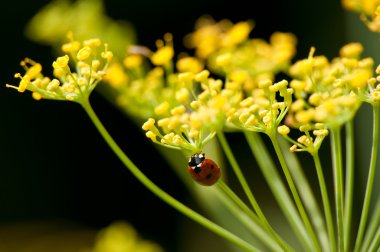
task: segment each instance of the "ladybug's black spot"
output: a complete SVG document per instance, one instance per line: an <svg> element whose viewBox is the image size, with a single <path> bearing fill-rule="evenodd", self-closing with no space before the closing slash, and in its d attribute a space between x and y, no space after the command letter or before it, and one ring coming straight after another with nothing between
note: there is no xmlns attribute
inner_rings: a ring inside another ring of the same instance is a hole
<svg viewBox="0 0 380 252"><path fill-rule="evenodd" d="M201 168L196 166L194 169L193 169L196 174L200 173L202 170Z"/></svg>
<svg viewBox="0 0 380 252"><path fill-rule="evenodd" d="M214 169L214 165L209 166L212 168L210 169Z"/></svg>
<svg viewBox="0 0 380 252"><path fill-rule="evenodd" d="M210 173L206 175L206 179L210 179L212 177L212 173Z"/></svg>

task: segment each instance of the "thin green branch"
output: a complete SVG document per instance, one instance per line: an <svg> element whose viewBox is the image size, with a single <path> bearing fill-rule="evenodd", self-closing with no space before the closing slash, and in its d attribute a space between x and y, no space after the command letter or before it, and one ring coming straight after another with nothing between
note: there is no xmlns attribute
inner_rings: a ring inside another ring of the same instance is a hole
<svg viewBox="0 0 380 252"><path fill-rule="evenodd" d="M380 225L380 195L377 199L377 202L370 221L363 241L363 245L361 247L361 251L364 252L368 251L368 247L370 246L371 240L372 242L374 235L375 237L376 230Z"/></svg>
<svg viewBox="0 0 380 252"><path fill-rule="evenodd" d="M259 223L261 222L259 218L256 213L255 213L241 200L239 196L236 195L232 190L225 182L221 181L220 180L217 184L217 185L233 202L244 212L249 216L256 222Z"/></svg>
<svg viewBox="0 0 380 252"><path fill-rule="evenodd" d="M93 110L89 102L84 100L81 104L84 109L94 124L97 129L109 146L122 162L131 173L148 189L154 194L162 200L186 216L200 224L208 229L240 247L246 251L258 251L260 250L250 244L206 218L191 209L175 199L160 188L155 184L141 172L138 168L125 154L117 144L105 128Z"/></svg>
<svg viewBox="0 0 380 252"><path fill-rule="evenodd" d="M243 202L240 199L223 181L218 181L216 189L216 195L224 205L228 209L229 209L234 216L250 231L251 231L255 238L262 242L267 246L270 251L282 251L281 247L277 243L272 236L265 228L260 220L254 212Z"/></svg>
<svg viewBox="0 0 380 252"><path fill-rule="evenodd" d="M302 221L286 188L278 173L275 165L272 158L269 153L259 134L254 132L244 131L245 137L253 154L254 155L265 178L275 198L286 218L288 222L289 222L297 237L306 251L315 251L316 249L311 240Z"/></svg>
<svg viewBox="0 0 380 252"><path fill-rule="evenodd" d="M373 104L373 131L372 146L371 157L368 175L366 188L362 211L360 220L359 229L355 245L355 251L359 251L363 238L367 222L371 201L374 181L375 177L376 169L376 165L378 149L379 125L379 104Z"/></svg>
<svg viewBox="0 0 380 252"><path fill-rule="evenodd" d="M302 199L309 216L312 216L311 221L316 231L319 241L321 245L322 251L330 251L330 246L329 239L324 220L321 210L313 192L300 164L297 157L299 157L294 153L290 152L289 148L290 148L289 144L286 140L286 138L281 137L277 138L286 162L296 185L299 191L301 199ZM307 134L309 133L305 132Z"/></svg>
<svg viewBox="0 0 380 252"><path fill-rule="evenodd" d="M325 181L323 171L318 153L316 153L312 155L313 157L317 173L322 199L323 204L324 208L325 216L330 243L330 247L331 251L335 252L336 250L336 243L334 227L333 219L330 205L329 200L329 198Z"/></svg>
<svg viewBox="0 0 380 252"><path fill-rule="evenodd" d="M378 227L377 230L376 234L368 250L368 252L372 252L379 251L380 249L380 227Z"/></svg>
<svg viewBox="0 0 380 252"><path fill-rule="evenodd" d="M354 182L354 175L355 177L354 170L354 123L352 118L345 126L346 130L346 166L345 189L344 222L344 247L349 251L350 245L351 231L352 209L353 204Z"/></svg>
<svg viewBox="0 0 380 252"><path fill-rule="evenodd" d="M268 135L272 143L278 158L283 171L290 190L299 212L302 219L304 223L308 233L310 236L316 249L319 251L321 251L320 245L317 238L314 230L312 226L309 218L304 207L298 192L291 175L287 164L284 157L277 139L276 134L271 135L269 133Z"/></svg>
<svg viewBox="0 0 380 252"><path fill-rule="evenodd" d="M218 132L217 135L222 148L225 153L227 158L230 163L232 168L238 179L248 199L259 218L263 224L263 225L278 243L284 251L290 251L287 245L273 229L266 218L254 196L246 180L236 159L227 141L223 132Z"/></svg>
<svg viewBox="0 0 380 252"><path fill-rule="evenodd" d="M341 136L340 127L331 129L331 148L333 160L333 166L334 188L335 201L336 213L337 230L338 240L338 252L344 252L344 238L343 220L344 222L343 215L343 182L342 159L341 140Z"/></svg>

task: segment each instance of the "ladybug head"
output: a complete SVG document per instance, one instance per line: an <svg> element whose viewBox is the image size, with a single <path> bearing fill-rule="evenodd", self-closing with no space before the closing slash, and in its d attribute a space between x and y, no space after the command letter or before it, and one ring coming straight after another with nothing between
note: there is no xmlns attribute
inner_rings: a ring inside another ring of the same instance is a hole
<svg viewBox="0 0 380 252"><path fill-rule="evenodd" d="M205 154L203 153L195 153L197 154L192 155L189 160L188 163L189 166L191 167L195 167L202 163L205 159Z"/></svg>

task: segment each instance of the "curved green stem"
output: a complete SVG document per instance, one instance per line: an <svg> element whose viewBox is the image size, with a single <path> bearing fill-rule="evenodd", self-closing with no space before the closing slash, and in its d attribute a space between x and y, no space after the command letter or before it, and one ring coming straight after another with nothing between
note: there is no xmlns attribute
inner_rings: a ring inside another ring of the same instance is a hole
<svg viewBox="0 0 380 252"><path fill-rule="evenodd" d="M370 252L375 252L380 250L380 227L378 227L377 230L376 234L368 250Z"/></svg>
<svg viewBox="0 0 380 252"><path fill-rule="evenodd" d="M345 126L346 130L346 174L345 183L346 181L345 189L344 222L344 246L347 251L350 247L351 226L352 212L353 201L354 183L354 175L355 177L354 170L354 123L352 118Z"/></svg>
<svg viewBox="0 0 380 252"><path fill-rule="evenodd" d="M363 207L360 220L359 229L355 245L355 251L359 251L362 241L367 222L369 210L370 209L372 194L373 185L375 177L376 169L376 165L378 148L379 126L379 105L374 103L373 108L373 129L372 148L370 164L364 200Z"/></svg>
<svg viewBox="0 0 380 252"><path fill-rule="evenodd" d="M225 137L223 132L217 132L217 136L229 162L230 162L231 166L235 173L239 181L253 208L257 214L263 225L278 243L284 251L289 251L288 247L285 243L273 229L266 218L254 196L245 178L237 161L234 156L230 147Z"/></svg>
<svg viewBox="0 0 380 252"><path fill-rule="evenodd" d="M300 198L299 194L295 185L284 157L275 134L268 134L269 137L273 145L283 171L291 192L301 217L304 223L308 233L311 237L312 240L315 247L318 251L321 251L321 249L317 238L308 216Z"/></svg>
<svg viewBox="0 0 380 252"><path fill-rule="evenodd" d="M361 247L361 251L364 252L368 251L368 247L369 247L372 240L375 235L376 230L380 225L380 196L379 196L372 216L363 241L363 245Z"/></svg>
<svg viewBox="0 0 380 252"><path fill-rule="evenodd" d="M327 189L323 173L323 171L318 153L316 153L311 156L313 157L317 173L322 198L327 226L330 243L330 247L331 251L335 252L336 250L336 243L335 236L333 219L330 205L329 200Z"/></svg>
<svg viewBox="0 0 380 252"><path fill-rule="evenodd" d="M286 138L281 137L277 138L282 152L296 186L299 191L301 199L303 202L308 214L311 218L311 221L316 232L322 251L330 251L330 244L328 234L325 223L323 215L321 211L319 201L318 203L316 199L313 191L304 173L304 169L301 166L295 153L290 152L289 147L290 149L289 143Z"/></svg>
<svg viewBox="0 0 380 252"><path fill-rule="evenodd" d="M274 196L282 211L286 217L287 221L289 222L297 237L306 251L315 251L315 248L301 220L297 210L294 205L293 201L289 195L288 191L283 182L277 170L272 158L269 153L259 134L254 132L250 132L244 131L245 137L253 154L254 155L265 178Z"/></svg>
<svg viewBox="0 0 380 252"><path fill-rule="evenodd" d="M331 142L331 146L333 161L333 166L334 188L335 199L336 215L337 226L338 244L338 251L344 252L344 244L343 215L343 184L342 163L341 136L340 127L336 127L331 129L331 134L332 138Z"/></svg>
<svg viewBox="0 0 380 252"><path fill-rule="evenodd" d="M205 227L229 241L239 246L247 251L258 251L260 250L250 244L228 231L219 226L191 209L178 201L164 191L156 185L140 171L136 165L127 157L108 132L103 125L93 110L89 102L87 101L80 103L94 124L97 129L109 146L122 162L135 177L148 189L154 194L162 200L183 214Z"/></svg>
<svg viewBox="0 0 380 252"><path fill-rule="evenodd" d="M222 181L219 181L217 184L224 193L244 212L249 216L256 222L259 223L261 222L257 215L240 199L240 197L235 194L227 184Z"/></svg>
<svg viewBox="0 0 380 252"><path fill-rule="evenodd" d="M251 209L242 202L238 196L233 193L223 181L219 181L215 189L216 195L224 205L232 214L248 230L260 241L267 246L270 251L282 251L281 247L278 244L274 239L270 233L263 227L262 223L255 213L253 213Z"/></svg>

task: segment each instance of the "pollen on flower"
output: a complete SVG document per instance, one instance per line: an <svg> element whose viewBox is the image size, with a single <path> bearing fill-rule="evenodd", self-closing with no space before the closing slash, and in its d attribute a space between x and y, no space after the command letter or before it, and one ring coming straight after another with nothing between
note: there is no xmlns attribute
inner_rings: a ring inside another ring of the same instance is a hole
<svg viewBox="0 0 380 252"><path fill-rule="evenodd" d="M111 60L113 59L113 54L112 52L108 50L108 44L104 44L104 46L105 50L101 53L101 57L107 60L108 63L112 61Z"/></svg>
<svg viewBox="0 0 380 252"><path fill-rule="evenodd" d="M90 57L92 50L89 46L86 46L82 48L78 51L76 58L77 56L77 60L82 61L83 61Z"/></svg>
<svg viewBox="0 0 380 252"><path fill-rule="evenodd" d="M123 61L124 66L127 68L132 69L137 67L141 65L143 61L143 59L141 55L133 54L132 55L128 55Z"/></svg>
<svg viewBox="0 0 380 252"><path fill-rule="evenodd" d="M154 65L160 66L165 64L172 59L174 55L174 51L172 46L164 46L160 48L151 56L151 60Z"/></svg>
<svg viewBox="0 0 380 252"><path fill-rule="evenodd" d="M204 70L195 75L195 80L199 82L204 82L209 77L210 73L208 70Z"/></svg>
<svg viewBox="0 0 380 252"><path fill-rule="evenodd" d="M98 38L94 38L86 40L83 41L83 45L86 46L94 48L99 47L101 44L101 40Z"/></svg>
<svg viewBox="0 0 380 252"><path fill-rule="evenodd" d="M58 79L53 79L48 85L46 89L48 90L46 91L55 91L60 85L60 83Z"/></svg>
<svg viewBox="0 0 380 252"><path fill-rule="evenodd" d="M282 125L278 127L277 130L279 134L284 135L288 135L290 131L289 127L286 126L286 125Z"/></svg>
<svg viewBox="0 0 380 252"><path fill-rule="evenodd" d="M146 131L151 130L155 123L155 120L152 118L150 118L143 124L142 129Z"/></svg>
<svg viewBox="0 0 380 252"><path fill-rule="evenodd" d="M227 31L227 32L224 36L221 42L223 46L231 47L236 45L244 41L248 38L249 34L253 28L253 23L251 22L240 22L234 25L233 25L231 29Z"/></svg>
<svg viewBox="0 0 380 252"><path fill-rule="evenodd" d="M154 110L157 115L163 115L168 113L170 105L169 104L166 100L165 102L164 102L157 106Z"/></svg>
<svg viewBox="0 0 380 252"><path fill-rule="evenodd" d="M344 46L340 49L340 53L341 57L354 58L356 58L360 56L363 51L363 47L361 43L350 43Z"/></svg>
<svg viewBox="0 0 380 252"><path fill-rule="evenodd" d="M185 106L181 105L180 105L176 107L175 107L172 109L171 109L170 113L173 115L181 115L186 112L186 110Z"/></svg>
<svg viewBox="0 0 380 252"><path fill-rule="evenodd" d="M224 53L226 54L222 54L218 56L217 55L216 62L217 66L222 67L226 66L231 63L232 58L232 54L228 53Z"/></svg>
<svg viewBox="0 0 380 252"><path fill-rule="evenodd" d="M188 90L189 89L183 88L182 88L176 92L175 96L177 101L181 103L188 103L188 102L190 98L190 94Z"/></svg>
<svg viewBox="0 0 380 252"><path fill-rule="evenodd" d="M156 141L156 137L158 136L151 131L147 131L146 134L147 138L151 139L152 141Z"/></svg>
<svg viewBox="0 0 380 252"><path fill-rule="evenodd" d="M190 72L182 72L184 73L179 73L178 75L178 79L180 82L184 82L193 80L195 76L194 73Z"/></svg>
<svg viewBox="0 0 380 252"><path fill-rule="evenodd" d="M32 95L33 99L37 100L41 100L42 99L42 95L41 94L37 92L33 92Z"/></svg>
<svg viewBox="0 0 380 252"><path fill-rule="evenodd" d="M176 66L179 72L190 72L194 74L196 74L203 70L204 66L202 62L198 59L194 57L187 57L189 56L181 58L177 61Z"/></svg>
<svg viewBox="0 0 380 252"><path fill-rule="evenodd" d="M63 68L67 67L68 65L69 60L69 56L67 55L63 55L65 56L59 57L55 60L57 61L54 61L52 65L54 69Z"/></svg>

